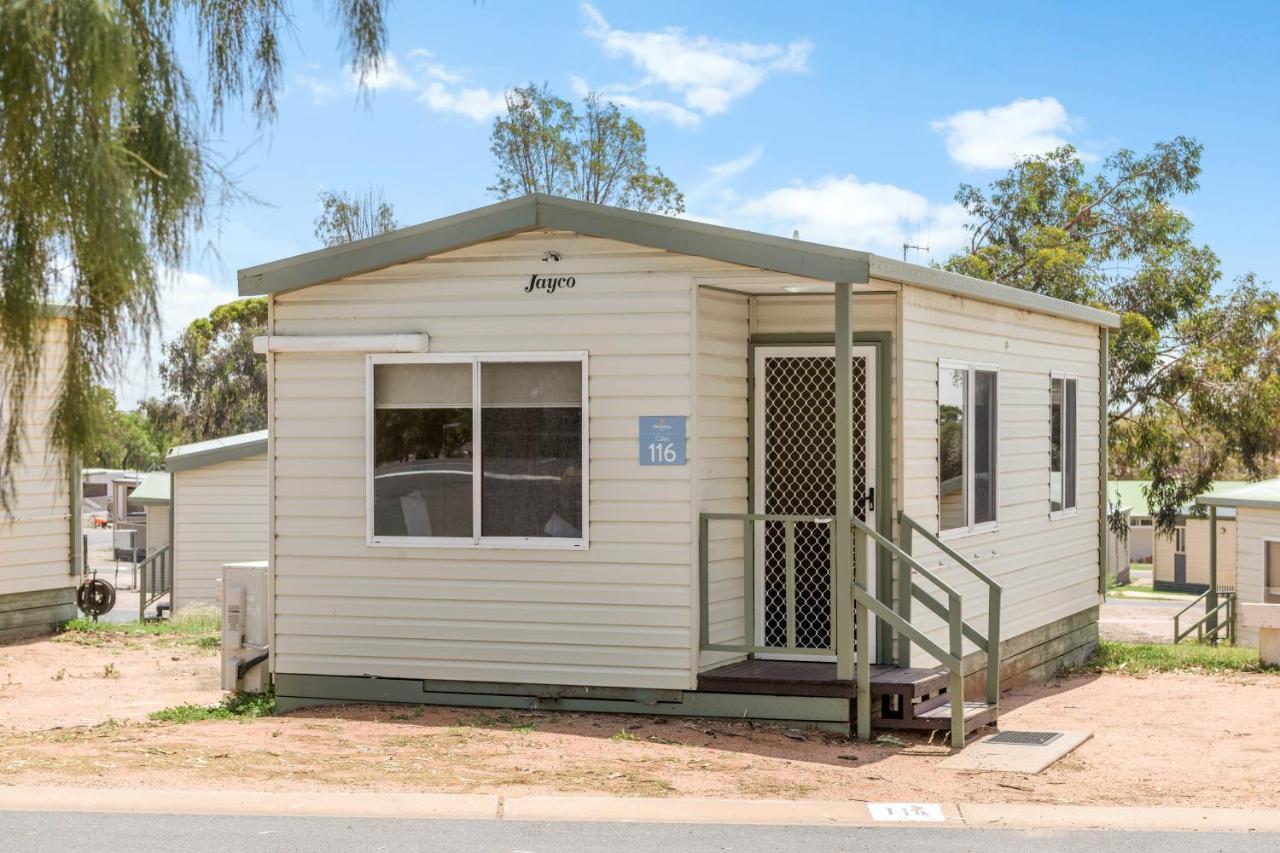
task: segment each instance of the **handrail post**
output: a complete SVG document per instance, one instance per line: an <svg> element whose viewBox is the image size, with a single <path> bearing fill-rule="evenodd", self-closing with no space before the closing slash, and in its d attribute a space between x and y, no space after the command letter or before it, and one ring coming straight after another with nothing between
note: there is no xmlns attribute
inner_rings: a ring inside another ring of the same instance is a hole
<svg viewBox="0 0 1280 853"><path fill-rule="evenodd" d="M709 591L709 519L700 514L699 521L699 534L698 551L699 555L700 623L699 627L700 643L699 654L709 643L709 622L710 614ZM744 617L744 632L746 628L746 621Z"/></svg>
<svg viewBox="0 0 1280 853"><path fill-rule="evenodd" d="M963 657L962 636L962 606L959 596L953 593L948 596L949 610L949 652L957 660L956 667L952 670L949 683L951 720L951 738L953 748L961 749L965 745L964 716Z"/></svg>
<svg viewBox="0 0 1280 853"><path fill-rule="evenodd" d="M986 700L989 705L998 704L999 694L999 678L1002 659L1000 647L1001 625L1001 587L992 585L989 589L988 620L987 679Z"/></svg>
<svg viewBox="0 0 1280 853"><path fill-rule="evenodd" d="M744 624L748 645L753 645L757 643L756 606L755 593L756 589L755 566L755 531L753 519L747 517L743 523L743 574L744 590L743 594Z"/></svg>
<svg viewBox="0 0 1280 853"><path fill-rule="evenodd" d="M912 574L910 565L904 560L896 559L898 592L897 610L904 620L909 622L911 618L912 600ZM899 513L899 538L901 550L908 555L913 554L913 527L904 514ZM911 666L912 646L909 638L899 631L897 656L899 666L906 667Z"/></svg>
<svg viewBox="0 0 1280 853"><path fill-rule="evenodd" d="M1217 643L1218 619L1216 611L1218 603L1218 542L1217 507L1210 505L1209 512L1210 536L1209 541L1209 595L1206 604L1206 612L1210 614L1206 630L1210 638Z"/></svg>
<svg viewBox="0 0 1280 853"><path fill-rule="evenodd" d="M147 599L147 566L144 562L139 568L138 578L139 596L139 607L138 620L140 623L145 621L145 610Z"/></svg>
<svg viewBox="0 0 1280 853"><path fill-rule="evenodd" d="M855 643L856 665L856 706L858 739L869 740L871 727L870 664L871 659L869 646L870 632L870 612L867 607L854 608L856 639ZM853 531L855 571L854 584L865 593L869 593L867 551L869 544L866 532L856 526ZM852 590L847 593L851 603L853 599Z"/></svg>

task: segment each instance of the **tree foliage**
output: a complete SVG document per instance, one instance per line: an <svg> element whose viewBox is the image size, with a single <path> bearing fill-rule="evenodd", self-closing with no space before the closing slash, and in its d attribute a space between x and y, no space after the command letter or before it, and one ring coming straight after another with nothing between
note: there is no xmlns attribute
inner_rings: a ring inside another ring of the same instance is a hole
<svg viewBox="0 0 1280 853"><path fill-rule="evenodd" d="M491 136L491 150L497 162L497 182L488 189L502 199L536 192L644 211L676 214L684 212L683 195L672 180L647 162L646 130L632 117L623 115L617 106L592 93L583 98L581 113L568 101L553 95L546 84L540 87L533 84L511 89L506 96L507 112L495 120Z"/></svg>
<svg viewBox="0 0 1280 853"><path fill-rule="evenodd" d="M147 471L159 468L168 449L168 441L156 431L155 424L145 412L125 412L117 410L117 401L113 392L107 388L95 387L92 392L92 411L95 422L92 444L86 450L85 461L88 465L105 468Z"/></svg>
<svg viewBox="0 0 1280 853"><path fill-rule="evenodd" d="M153 404L152 412L158 423L167 418L173 418L174 430L185 441L199 441L263 429L267 427L266 408L267 384L265 360L253 352L253 337L266 333L267 304L264 298L248 298L217 306L208 317L194 320L179 337L167 345L160 373L170 408L166 410L163 403Z"/></svg>
<svg viewBox="0 0 1280 853"><path fill-rule="evenodd" d="M1020 162L985 190L964 184L955 197L971 214L969 246L945 262L945 269L1120 313L1123 326L1112 336L1110 352L1111 450L1118 464L1130 474L1151 480L1148 497L1158 526L1168 529L1179 511L1227 470L1240 467L1253 479L1267 474L1280 447L1280 297L1248 275L1222 290L1217 255L1193 240L1191 219L1176 204L1178 197L1197 191L1202 145L1180 136L1142 156L1123 149L1104 160L1090 177L1081 156L1070 145Z"/></svg>
<svg viewBox="0 0 1280 853"><path fill-rule="evenodd" d="M157 324L157 291L162 272L179 266L211 200L226 199L229 188L208 145L225 106L248 99L260 122L273 119L282 78L281 38L290 21L289 0L13 0L0 4L0 362L5 366L0 381L7 410L21 412L41 366L43 315L49 302L66 304L71 338L70 356L62 371L51 439L54 446L80 459L93 445L95 387L120 371L129 340L145 343ZM376 68L385 47L384 0L328 0L352 65L362 78ZM202 115L192 72L183 66L176 51L180 26L189 24L196 33L212 108ZM0 506L7 506L12 493L11 464L21 457L23 418L9 418L0 449Z"/></svg>
<svg viewBox="0 0 1280 853"><path fill-rule="evenodd" d="M326 246L333 246L390 232L398 227L393 206L384 200L381 191L370 188L361 194L333 191L323 191L317 196L323 210L314 223L315 237Z"/></svg>

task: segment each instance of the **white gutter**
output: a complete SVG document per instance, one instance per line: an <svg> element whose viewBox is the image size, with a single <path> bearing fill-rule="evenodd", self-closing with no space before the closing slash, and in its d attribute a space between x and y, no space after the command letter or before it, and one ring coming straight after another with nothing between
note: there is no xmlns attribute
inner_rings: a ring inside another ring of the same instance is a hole
<svg viewBox="0 0 1280 853"><path fill-rule="evenodd" d="M283 352L345 352L368 353L421 353L429 351L429 336L424 333L391 334L296 336L280 335L256 336L253 344L255 353L261 354Z"/></svg>

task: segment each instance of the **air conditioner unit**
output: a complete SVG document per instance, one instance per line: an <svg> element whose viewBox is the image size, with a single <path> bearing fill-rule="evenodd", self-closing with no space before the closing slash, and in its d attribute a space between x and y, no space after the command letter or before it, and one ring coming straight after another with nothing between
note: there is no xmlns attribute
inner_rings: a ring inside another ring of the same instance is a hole
<svg viewBox="0 0 1280 853"><path fill-rule="evenodd" d="M267 562L225 563L220 586L220 596L222 607L222 689L230 691L265 693L270 687L267 615L269 605L267 587Z"/></svg>

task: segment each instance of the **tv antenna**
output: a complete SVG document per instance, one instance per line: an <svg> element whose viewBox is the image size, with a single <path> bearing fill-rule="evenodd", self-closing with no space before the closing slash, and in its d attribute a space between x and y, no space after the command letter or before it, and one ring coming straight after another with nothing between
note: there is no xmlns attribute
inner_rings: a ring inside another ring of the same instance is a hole
<svg viewBox="0 0 1280 853"><path fill-rule="evenodd" d="M920 244L919 232L916 229L914 240L917 242L911 242L910 238L905 240L902 244L903 258L904 263L908 261L908 253L912 250L923 252L927 254L930 250L931 222L929 219L928 209L926 209L926 221L929 221L929 230L924 244ZM911 217L910 206L908 203L907 216L907 226L909 230L911 226Z"/></svg>

